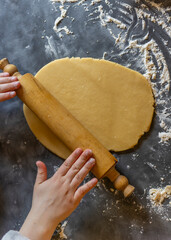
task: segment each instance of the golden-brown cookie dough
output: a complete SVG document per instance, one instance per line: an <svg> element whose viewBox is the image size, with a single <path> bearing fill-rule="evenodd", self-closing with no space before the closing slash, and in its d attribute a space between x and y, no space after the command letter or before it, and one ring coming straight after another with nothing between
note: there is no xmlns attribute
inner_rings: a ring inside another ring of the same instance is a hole
<svg viewBox="0 0 171 240"><path fill-rule="evenodd" d="M88 58L66 58L51 62L42 68L36 75L36 77L52 95L58 99L104 146L109 150L120 151L129 149L136 145L140 137L149 130L154 112L154 100L150 85L144 76L139 73L115 63L103 60ZM24 113L29 126L34 134L43 145L56 154L65 159L70 154L70 150L61 142L59 138L52 133L46 125L42 122L24 105Z"/></svg>

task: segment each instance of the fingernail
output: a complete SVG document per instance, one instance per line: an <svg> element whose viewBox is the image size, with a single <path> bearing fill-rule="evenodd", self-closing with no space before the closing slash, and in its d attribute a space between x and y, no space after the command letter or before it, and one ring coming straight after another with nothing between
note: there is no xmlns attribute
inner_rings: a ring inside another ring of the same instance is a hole
<svg viewBox="0 0 171 240"><path fill-rule="evenodd" d="M12 82L13 81L17 80L17 77L13 76L14 77L11 77Z"/></svg>
<svg viewBox="0 0 171 240"><path fill-rule="evenodd" d="M9 73L8 72L4 72L3 75L5 76L9 76Z"/></svg>
<svg viewBox="0 0 171 240"><path fill-rule="evenodd" d="M94 158L90 158L88 162L92 164L95 164L95 159Z"/></svg>
<svg viewBox="0 0 171 240"><path fill-rule="evenodd" d="M76 151L76 153L78 153L82 152L82 149L81 148L77 148Z"/></svg>
<svg viewBox="0 0 171 240"><path fill-rule="evenodd" d="M14 87L17 88L18 87L20 83L19 82L15 82L17 83L14 83Z"/></svg>
<svg viewBox="0 0 171 240"><path fill-rule="evenodd" d="M36 165L38 168L38 165L40 161L38 161L40 160L36 161Z"/></svg>
<svg viewBox="0 0 171 240"><path fill-rule="evenodd" d="M94 178L91 180L93 185L98 183L98 179L96 178Z"/></svg>
<svg viewBox="0 0 171 240"><path fill-rule="evenodd" d="M12 97L15 96L16 92L15 94L15 91L11 91L13 92L10 92L10 96Z"/></svg>
<svg viewBox="0 0 171 240"><path fill-rule="evenodd" d="M85 152L86 155L92 154L92 150L88 149L86 149Z"/></svg>

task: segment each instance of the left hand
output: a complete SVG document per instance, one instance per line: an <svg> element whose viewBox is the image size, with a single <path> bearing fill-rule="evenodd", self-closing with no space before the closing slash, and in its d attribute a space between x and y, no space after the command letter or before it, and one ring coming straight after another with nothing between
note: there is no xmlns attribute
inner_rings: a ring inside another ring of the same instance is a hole
<svg viewBox="0 0 171 240"><path fill-rule="evenodd" d="M17 78L16 76L12 76L12 77L8 74L10 73L5 72L4 73L0 73L0 102L10 99L16 96L16 90L20 87L20 83Z"/></svg>

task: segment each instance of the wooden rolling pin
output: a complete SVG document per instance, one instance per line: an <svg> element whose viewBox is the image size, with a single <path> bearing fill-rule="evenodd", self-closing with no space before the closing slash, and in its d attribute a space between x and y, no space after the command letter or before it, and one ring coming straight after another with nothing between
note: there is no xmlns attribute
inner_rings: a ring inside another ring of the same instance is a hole
<svg viewBox="0 0 171 240"><path fill-rule="evenodd" d="M129 184L127 178L119 173L115 168L115 165L117 161L115 157L80 123L77 119L73 117L67 109L55 98L48 92L34 76L29 73L22 76L18 71L16 66L9 63L8 59L4 58L5 59L0 60L0 68L5 72L7 72L11 75L17 76L22 86L17 90L17 96L41 119L53 132L56 135L63 141L68 148L72 151L79 147L83 149L87 149L88 148L92 150L95 158L96 159L96 163L92 170L93 174L99 179L105 177L109 178L113 182L115 189L122 191L125 197L130 196L134 190L134 187Z"/></svg>

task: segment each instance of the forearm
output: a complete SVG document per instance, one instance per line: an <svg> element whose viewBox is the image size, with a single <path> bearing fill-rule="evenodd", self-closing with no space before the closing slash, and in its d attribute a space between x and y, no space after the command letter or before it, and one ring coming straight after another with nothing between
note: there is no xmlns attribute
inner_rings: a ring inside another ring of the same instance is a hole
<svg viewBox="0 0 171 240"><path fill-rule="evenodd" d="M34 213L33 210L31 210L26 219L23 225L20 230L20 234L32 240L50 240L57 226L57 223L56 225L52 225L52 222L48 221L46 217L39 217L39 215Z"/></svg>

